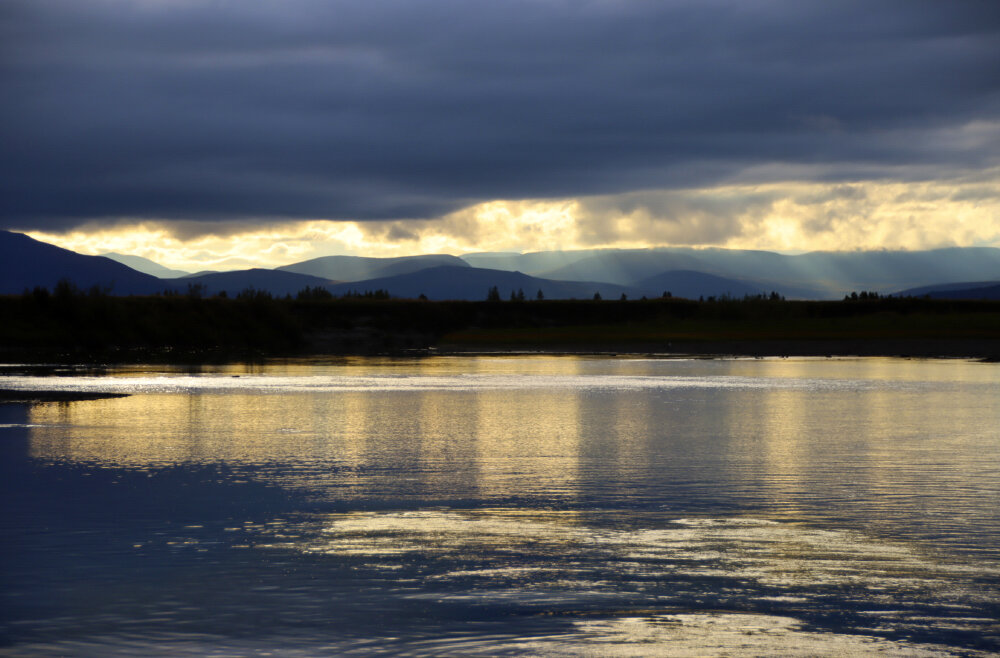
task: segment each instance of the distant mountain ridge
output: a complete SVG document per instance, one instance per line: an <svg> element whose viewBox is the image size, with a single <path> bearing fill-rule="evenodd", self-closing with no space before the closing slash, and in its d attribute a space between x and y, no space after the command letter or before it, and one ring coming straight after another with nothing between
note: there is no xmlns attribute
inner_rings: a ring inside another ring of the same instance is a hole
<svg viewBox="0 0 1000 658"><path fill-rule="evenodd" d="M637 287L645 291L648 296L655 297L662 296L668 293L673 297L680 297L696 299L700 297L720 297L725 296L736 298L769 293L765 287L753 283L730 279L692 270L673 270L638 281Z"/></svg>
<svg viewBox="0 0 1000 658"><path fill-rule="evenodd" d="M591 250L555 251L531 252L521 254L504 252L468 253L461 256L462 260L474 267L511 271L520 271L533 276L542 276L549 272L576 262L589 256L604 252L609 250Z"/></svg>
<svg viewBox="0 0 1000 658"><path fill-rule="evenodd" d="M471 267L467 266L438 266L407 274L355 282L335 284L326 288L336 295L373 290L387 290L394 296L413 298L423 295L432 300L485 300L491 287L497 287L501 299L506 300L510 298L511 293L523 292L526 299L535 299L539 290L548 299L590 299L596 293L607 299L618 298L624 293L631 298L639 298L643 293L640 289L601 282L572 282L543 279L518 272Z"/></svg>
<svg viewBox="0 0 1000 658"><path fill-rule="evenodd" d="M24 234L0 230L0 294L16 294L39 287L53 289L64 278L83 290L95 287L119 295L139 295L152 294L163 290L163 281L150 275L139 272L123 264L106 257L84 255L33 239Z"/></svg>
<svg viewBox="0 0 1000 658"><path fill-rule="evenodd" d="M1000 300L1000 281L986 281L982 282L963 282L944 284L914 288L901 291L897 294L901 296L912 296L917 297L924 296L941 299L959 299Z"/></svg>
<svg viewBox="0 0 1000 658"><path fill-rule="evenodd" d="M321 257L275 268L277 270L309 275L335 281L360 281L406 274L437 266L470 267L467 262L455 256L434 254L404 257L380 258L349 256L333 256Z"/></svg>
<svg viewBox="0 0 1000 658"><path fill-rule="evenodd" d="M277 296L295 295L306 287L326 287L331 283L329 280L297 273L259 268L252 269L210 273L165 281L168 285L173 284L173 289L179 292L185 292L192 286L202 286L205 295L214 295L225 292L227 296L235 296L248 289L264 291Z"/></svg>
<svg viewBox="0 0 1000 658"><path fill-rule="evenodd" d="M185 271L168 268L149 259L140 256L121 254L113 252L107 252L99 255L106 257L123 264L137 271L164 279L185 277L191 273Z"/></svg>
<svg viewBox="0 0 1000 658"><path fill-rule="evenodd" d="M158 278L106 257L83 255L7 231L0 231L0 294L15 294L39 286L51 289L63 278L86 290L95 285L114 294L153 294L165 291L185 293L193 286L204 294L236 294L250 288L281 296L294 295L304 288L325 288L335 295L384 289L395 297L416 297L422 294L431 299L483 300L491 287L497 287L503 299L519 291L533 299L541 289L544 298L617 298L658 297L669 291L673 297L738 297L776 292L790 299L839 299L853 290L958 298L994 298L990 288L1000 282L1000 248L949 248L924 251L812 252L793 256L764 251L690 248L600 249L558 252L464 254L460 257L440 254L390 258L327 256L275 268L184 274L183 278ZM118 258L152 271L178 273L141 257L113 254Z"/></svg>
<svg viewBox="0 0 1000 658"><path fill-rule="evenodd" d="M633 286L665 272L681 270L695 271L745 282L797 298L838 299L851 290L872 290L885 293L919 285L933 285L942 282L996 278L1000 271L1000 249L986 247L946 248L923 251L812 252L794 255L754 250L672 248L583 250L574 252L539 252L527 254L467 254L462 257L474 264L489 262L499 269L516 268L535 276L564 280L595 280Z"/></svg>

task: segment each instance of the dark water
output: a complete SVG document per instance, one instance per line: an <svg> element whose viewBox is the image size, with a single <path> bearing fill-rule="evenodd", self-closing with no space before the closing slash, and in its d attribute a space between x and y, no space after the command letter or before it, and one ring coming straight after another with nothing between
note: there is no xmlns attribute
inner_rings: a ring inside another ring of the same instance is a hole
<svg viewBox="0 0 1000 658"><path fill-rule="evenodd" d="M17 655L323 655L327 654L758 655L990 655L1000 648L1000 366L959 361L853 360L658 360L549 357L368 360L194 369L149 367L49 376L1 375L0 388L131 392L130 398L0 407L2 574L1 652Z"/></svg>

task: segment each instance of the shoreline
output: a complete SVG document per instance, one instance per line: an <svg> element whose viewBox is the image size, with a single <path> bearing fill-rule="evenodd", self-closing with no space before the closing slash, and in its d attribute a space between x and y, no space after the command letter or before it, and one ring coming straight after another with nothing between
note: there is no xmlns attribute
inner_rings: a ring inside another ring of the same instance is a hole
<svg viewBox="0 0 1000 658"><path fill-rule="evenodd" d="M125 350L106 353L72 353L0 354L0 377L6 372L136 365L220 365L288 360L309 361L356 357L393 358L521 356L573 356L616 357L637 356L666 359L787 358L873 358L966 359L989 363L1000 363L1000 340L921 339L901 340L733 340L662 343L575 343L483 342L442 343L438 345L390 350L364 349L343 350L263 351L246 352L222 350L177 351ZM74 393L58 391L21 391L0 388L0 404L17 396L40 401L62 401ZM128 396L121 393L94 393L83 399L93 399Z"/></svg>
<svg viewBox="0 0 1000 658"><path fill-rule="evenodd" d="M663 351L662 346L619 345L620 349L612 349L608 346L521 346L475 345L417 349L394 353L332 354L292 354L258 355L252 359L237 357L210 362L219 365L291 360L298 361L317 361L349 357L394 358L465 357L520 357L531 356L620 358L637 357L668 360L697 359L701 360L811 358L818 359L862 359L869 358L967 360L985 364L1000 363L998 352L981 353L967 349L942 351L939 341L921 341L919 353L902 353L897 350L880 350L872 344L865 350L828 350L833 346L824 342L805 345L805 341L714 342L701 344L699 350L679 350ZM130 397L130 393L72 391L36 389L9 389L0 387L0 405L61 403ZM17 363L0 364L0 375L58 367L94 367L98 362L65 361L57 364L51 361L27 362L23 360ZM182 359L166 361L161 359L149 361L123 361L107 360L100 362L100 367L124 366L145 363L167 365L194 365L194 361ZM756 349L747 349L751 344Z"/></svg>
<svg viewBox="0 0 1000 658"><path fill-rule="evenodd" d="M252 362L281 358L530 352L745 356L883 356L1000 359L1000 302L942 301L913 298L880 298L876 300L816 302L756 300L701 302L678 299L619 301L566 300L519 302L435 302L411 300L338 300L334 301L197 299L184 297L73 298L63 303L40 304L32 297L0 297L0 315L11 320L0 324L0 361L57 364L147 363L182 364Z"/></svg>
<svg viewBox="0 0 1000 658"><path fill-rule="evenodd" d="M667 343L584 345L533 345L529 343L515 345L479 344L471 343L466 345L444 344L432 352L441 355L478 355L522 353L541 354L646 355L666 358L679 357L714 358L801 357L888 357L901 358L976 359L988 362L1000 362L1000 340L923 339L843 340L750 340L733 339L727 340Z"/></svg>
<svg viewBox="0 0 1000 658"><path fill-rule="evenodd" d="M0 389L0 404L35 404L55 402L67 402L129 397L131 394L123 393L85 392L69 391L32 390Z"/></svg>

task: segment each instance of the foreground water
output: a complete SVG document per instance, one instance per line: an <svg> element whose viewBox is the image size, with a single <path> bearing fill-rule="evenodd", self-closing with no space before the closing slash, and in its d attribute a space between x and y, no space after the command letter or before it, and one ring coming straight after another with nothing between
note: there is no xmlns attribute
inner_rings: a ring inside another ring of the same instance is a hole
<svg viewBox="0 0 1000 658"><path fill-rule="evenodd" d="M188 369L157 366L31 374L13 367L0 372L0 388L131 393L127 398L0 407L2 582L1 652L19 655L496 654L591 655L991 655L1000 643L1000 365L957 361L857 360L672 360L556 357L442 358L412 360L369 359Z"/></svg>

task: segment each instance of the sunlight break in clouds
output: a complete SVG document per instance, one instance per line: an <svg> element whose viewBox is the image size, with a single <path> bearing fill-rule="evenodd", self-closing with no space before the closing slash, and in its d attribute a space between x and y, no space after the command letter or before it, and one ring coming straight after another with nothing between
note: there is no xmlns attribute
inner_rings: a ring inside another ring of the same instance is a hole
<svg viewBox="0 0 1000 658"><path fill-rule="evenodd" d="M659 246L720 247L787 251L877 249L921 249L948 246L1000 246L1000 186L989 176L987 182L947 183L934 182L837 184L792 182L648 192L554 200L485 202L435 219L361 222L316 220L248 226L242 230L229 224L225 234L191 235L189 226L180 231L172 222L150 222L62 234L31 232L32 237L83 253L94 254L111 251L142 256L171 267L190 271L278 266L322 256L341 254L382 257L434 253L459 254L478 251L534 251L589 248L641 248Z"/></svg>
<svg viewBox="0 0 1000 658"><path fill-rule="evenodd" d="M323 256L344 254L377 257L389 257L431 253L459 254L474 251L505 250L523 251L573 248L577 246L574 212L579 203L571 201L520 202L496 201L479 204L434 220L374 221L361 222L318 220L278 223L265 229L254 227L221 235L210 233L183 239L169 222L148 222L90 231L83 229L64 234L30 232L31 237L85 254L113 252L143 256L168 267L191 271L210 269L226 270L257 266L274 267Z"/></svg>
<svg viewBox="0 0 1000 658"><path fill-rule="evenodd" d="M913 250L952 246L1000 246L1000 185L997 172L983 172L993 174L981 182L886 182L828 183L794 182L724 186L702 189L640 192L581 200L577 219L578 242L589 246L645 241L647 245L719 246L729 248L792 251L879 249Z"/></svg>

